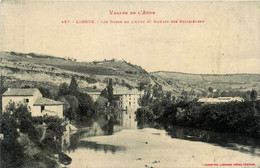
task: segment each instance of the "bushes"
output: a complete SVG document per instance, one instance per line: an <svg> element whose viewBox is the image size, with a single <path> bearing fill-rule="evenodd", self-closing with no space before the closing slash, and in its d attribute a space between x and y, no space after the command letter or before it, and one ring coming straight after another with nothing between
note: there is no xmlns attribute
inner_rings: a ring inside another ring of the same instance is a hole
<svg viewBox="0 0 260 168"><path fill-rule="evenodd" d="M19 143L18 143L17 139L7 138L9 139L0 140L0 149L1 168L17 168L22 167L23 163L24 165L24 161L25 155L24 157L23 149Z"/></svg>
<svg viewBox="0 0 260 168"><path fill-rule="evenodd" d="M139 126L148 126L153 124L155 120L155 116L153 112L153 111L148 108L141 108L137 109L136 115L137 121Z"/></svg>
<svg viewBox="0 0 260 168"><path fill-rule="evenodd" d="M95 78L87 77L88 76L85 77L87 82L93 84L93 83L97 83L98 82Z"/></svg>
<svg viewBox="0 0 260 168"><path fill-rule="evenodd" d="M165 111L162 121L168 121L170 120L173 125L178 125L194 127L201 128L207 130L222 132L232 132L245 134L251 136L259 136L258 133L260 130L260 118L257 116L255 116L256 111L255 106L255 102L233 102L214 104L203 104L191 102L185 103L187 104L180 103L172 105L167 109Z"/></svg>
<svg viewBox="0 0 260 168"><path fill-rule="evenodd" d="M260 137L260 101L231 102L214 104L205 104L198 102L194 100L189 102L183 101L176 103L171 99L166 97L159 99L155 99L155 100L147 98L144 96L141 100L143 107L137 110L137 118L139 126L142 125L151 126L155 125L152 123L158 123L166 127L173 125L192 127L213 131L220 132L228 132L244 134L248 136L256 137ZM146 100L144 104L144 100Z"/></svg>
<svg viewBox="0 0 260 168"><path fill-rule="evenodd" d="M32 117L30 112L25 104L16 104L12 102L7 106L5 111L1 117L1 131L4 135L4 139L0 141L0 151L1 167L6 168L21 167L25 166L34 165L33 167L58 167L58 163L53 158L55 154L61 154L62 135L65 130L65 127L61 119L55 116ZM46 129L46 134L41 135L40 131L36 129L35 125L43 124L41 123L46 123L46 127L41 125L39 128ZM40 139L43 137L43 140ZM39 151L41 152L34 152Z"/></svg>
<svg viewBox="0 0 260 168"><path fill-rule="evenodd" d="M15 105L15 103L11 102L6 108L5 113L3 113L1 120L2 122L1 131L4 135L4 139L0 142L1 156L1 167L21 167L24 162L25 154L24 156L23 149L17 139L20 135L19 132L27 133L29 135L34 136L38 133L36 133L36 129L33 127L31 119L31 115L28 110L26 105L21 104Z"/></svg>

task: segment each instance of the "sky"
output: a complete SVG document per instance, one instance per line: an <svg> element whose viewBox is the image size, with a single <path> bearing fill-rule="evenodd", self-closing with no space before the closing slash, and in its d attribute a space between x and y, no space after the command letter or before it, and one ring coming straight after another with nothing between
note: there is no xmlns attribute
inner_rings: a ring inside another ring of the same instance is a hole
<svg viewBox="0 0 260 168"><path fill-rule="evenodd" d="M27 53L32 52L42 54L47 54L60 57L72 57L80 61L89 61L109 59L115 58L119 60L123 59L134 64L141 66L149 72L156 71L169 71L206 74L247 73L260 73L260 7L259 2L255 1L251 2L129 2L82 2L28 1L24 0L20 1L10 1L1 2L0 51L13 51ZM205 23L154 23L153 21L178 20L203 20ZM112 21L151 21L152 23L122 23L124 24L112 23L100 23L107 21ZM94 20L96 24L76 24L75 22L81 20ZM126 15L111 15L109 11L128 12ZM156 13L149 15L141 15L137 13L141 11L150 11ZM61 23L65 20L69 20L71 23ZM136 12L136 14L130 14L130 12Z"/></svg>

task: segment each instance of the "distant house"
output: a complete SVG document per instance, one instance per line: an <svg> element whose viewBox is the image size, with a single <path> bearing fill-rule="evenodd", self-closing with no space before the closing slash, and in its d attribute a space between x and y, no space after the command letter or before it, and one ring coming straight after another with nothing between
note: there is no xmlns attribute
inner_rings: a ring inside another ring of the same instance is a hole
<svg viewBox="0 0 260 168"><path fill-rule="evenodd" d="M136 110L140 107L139 104L139 99L142 97L143 93L144 92L140 92L137 90L119 90L115 89L113 92L113 96L115 100L117 106L121 111L122 119L123 123L122 123L124 128L137 128L136 115ZM83 88L85 89L79 89L81 92L86 93L90 95L95 102L101 94L101 91L100 91L93 89L87 88Z"/></svg>
<svg viewBox="0 0 260 168"><path fill-rule="evenodd" d="M31 110L32 116L42 116L46 114L52 116L57 116L61 118L63 118L63 102L55 101L54 100L42 97L42 95L38 89L36 88L26 88L22 89L18 88L8 88L8 89L2 96L2 111L4 111L6 106L8 105L10 101L17 103L19 102L27 104L28 106Z"/></svg>
<svg viewBox="0 0 260 168"><path fill-rule="evenodd" d="M200 102L205 103L209 103L213 104L216 103L222 103L236 101L240 102L244 101L244 99L240 97L220 97L216 98L201 98L197 101Z"/></svg>
<svg viewBox="0 0 260 168"><path fill-rule="evenodd" d="M143 93L136 90L115 90L113 94L117 104L118 108L122 110L123 123L123 127L126 128L137 128L136 116L136 112L139 107L139 99L142 97Z"/></svg>
<svg viewBox="0 0 260 168"><path fill-rule="evenodd" d="M124 90L126 91L120 90L115 90L113 94L116 99L117 99L117 103L118 107L124 110L125 111L136 111L139 107L139 99L141 98L142 94L143 93L135 90Z"/></svg>

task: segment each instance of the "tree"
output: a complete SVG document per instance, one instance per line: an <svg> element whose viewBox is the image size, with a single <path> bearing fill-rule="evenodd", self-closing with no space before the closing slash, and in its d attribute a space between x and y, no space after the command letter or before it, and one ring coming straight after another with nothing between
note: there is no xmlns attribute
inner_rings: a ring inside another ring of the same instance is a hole
<svg viewBox="0 0 260 168"><path fill-rule="evenodd" d="M33 88L31 86L27 85L26 85L21 88Z"/></svg>
<svg viewBox="0 0 260 168"><path fill-rule="evenodd" d="M257 100L258 94L255 89L252 89L251 93L250 94L251 101L256 101Z"/></svg>
<svg viewBox="0 0 260 168"><path fill-rule="evenodd" d="M142 106L147 106L151 104L153 100L151 90L151 85L149 85L145 91L144 95L139 99L139 104Z"/></svg>
<svg viewBox="0 0 260 168"><path fill-rule="evenodd" d="M69 102L70 106L70 108L68 110L67 116L70 120L74 120L76 117L76 109L78 108L79 104L79 103L76 97L71 95L65 95L65 99Z"/></svg>
<svg viewBox="0 0 260 168"><path fill-rule="evenodd" d="M138 108L136 114L136 118L138 122L138 125L141 126L145 126L150 124L154 124L153 123L155 119L155 115L154 117L153 111L146 107L142 107L144 108Z"/></svg>
<svg viewBox="0 0 260 168"><path fill-rule="evenodd" d="M69 102L63 97L65 96L62 96L58 98L58 101L63 102L63 115L67 118L69 119L69 109L71 108Z"/></svg>
<svg viewBox="0 0 260 168"><path fill-rule="evenodd" d="M108 95L107 88L106 88L102 90L100 96L104 97L104 98L108 99Z"/></svg>
<svg viewBox="0 0 260 168"><path fill-rule="evenodd" d="M14 120L15 118L16 123L16 127L20 130L20 132L24 133L28 133L28 135L36 136L37 133L34 126L33 125L32 118L30 110L29 110L27 105L25 104L20 103L16 104L14 102L10 102L6 107L6 108L4 113L9 114L11 115Z"/></svg>
<svg viewBox="0 0 260 168"><path fill-rule="evenodd" d="M213 93L213 88L211 87L209 87L208 90L210 93Z"/></svg>
<svg viewBox="0 0 260 168"><path fill-rule="evenodd" d="M105 116L107 111L107 107L108 99L105 98L101 96L96 100L95 104L94 108L95 106L95 114L94 118L99 120L101 118Z"/></svg>
<svg viewBox="0 0 260 168"><path fill-rule="evenodd" d="M173 102L171 92L166 92L166 97L165 95L161 101L162 106L166 107L166 106L171 104Z"/></svg>
<svg viewBox="0 0 260 168"><path fill-rule="evenodd" d="M76 111L79 105L78 101L76 97L72 95L67 95L59 97L58 101L60 101L64 103L64 116L70 120L71 122L71 120L75 120L76 116Z"/></svg>
<svg viewBox="0 0 260 168"><path fill-rule="evenodd" d="M68 84L64 82L65 83L60 84L58 92L58 96L60 96L69 94L69 85Z"/></svg>
<svg viewBox="0 0 260 168"><path fill-rule="evenodd" d="M148 84L145 82L142 82L138 83L138 90L140 91L145 90L145 89Z"/></svg>
<svg viewBox="0 0 260 168"><path fill-rule="evenodd" d="M157 98L162 98L163 97L163 93L162 86L158 84L157 84L153 86L153 96Z"/></svg>
<svg viewBox="0 0 260 168"><path fill-rule="evenodd" d="M113 91L113 82L111 78L109 79L109 83L107 87L108 96L108 100L111 106L115 105L114 104Z"/></svg>
<svg viewBox="0 0 260 168"><path fill-rule="evenodd" d="M1 73L0 80L0 87L3 88L5 84L5 80L3 76L2 75Z"/></svg>
<svg viewBox="0 0 260 168"><path fill-rule="evenodd" d="M17 139L20 135L19 132L28 134L29 136L37 139L37 133L35 127L33 126L32 117L30 112L28 109L27 105L23 104L15 104L14 102L10 102L6 107L5 111L1 117L2 125L2 130L1 131L4 135L4 140L0 141L1 163L1 167L5 168L12 167L21 167L21 165L23 165L25 157L22 146L19 143Z"/></svg>
<svg viewBox="0 0 260 168"><path fill-rule="evenodd" d="M99 106L104 106L105 107L107 105L108 99L104 98L106 97L101 96L97 98L99 99L96 100L96 104Z"/></svg>
<svg viewBox="0 0 260 168"><path fill-rule="evenodd" d="M53 153L60 153L62 149L61 147L62 145L62 137L65 130L65 126L63 123L62 119L56 116L49 116L45 115L43 118L44 123L46 123L47 129L46 128L46 133L45 137L42 142L43 142L44 145L46 145L47 149Z"/></svg>
<svg viewBox="0 0 260 168"><path fill-rule="evenodd" d="M250 101L251 100L250 95L251 95L251 91L247 91L243 93L242 97L243 97L245 101Z"/></svg>
<svg viewBox="0 0 260 168"><path fill-rule="evenodd" d="M94 113L94 103L91 97L87 94L79 92L77 96L78 102L78 111L77 109L78 115L78 119L79 121L83 121L90 120L92 117Z"/></svg>
<svg viewBox="0 0 260 168"><path fill-rule="evenodd" d="M37 88L39 89L39 90L43 96L44 97L48 98L53 99L53 95L51 93L49 89L42 87Z"/></svg>
<svg viewBox="0 0 260 168"><path fill-rule="evenodd" d="M70 92L72 95L76 95L78 92L78 84L74 75L71 80L71 82L69 88Z"/></svg>

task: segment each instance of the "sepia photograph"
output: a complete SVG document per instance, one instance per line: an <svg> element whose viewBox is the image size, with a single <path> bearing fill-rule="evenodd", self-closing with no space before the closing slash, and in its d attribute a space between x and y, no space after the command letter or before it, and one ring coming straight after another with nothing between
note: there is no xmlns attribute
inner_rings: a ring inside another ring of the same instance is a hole
<svg viewBox="0 0 260 168"><path fill-rule="evenodd" d="M231 168L260 168L260 4L259 0L241 1L132 1L44 0L1 0L0 7L0 148L0 168L216 168L220 167Z"/></svg>

